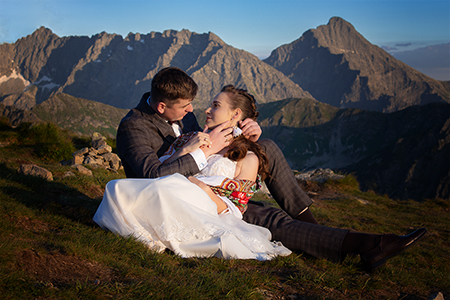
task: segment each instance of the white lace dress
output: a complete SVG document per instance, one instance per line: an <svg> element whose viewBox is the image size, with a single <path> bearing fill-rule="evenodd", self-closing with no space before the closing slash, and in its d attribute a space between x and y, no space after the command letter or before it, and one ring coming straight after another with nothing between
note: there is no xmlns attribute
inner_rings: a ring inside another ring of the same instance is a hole
<svg viewBox="0 0 450 300"><path fill-rule="evenodd" d="M157 251L163 251L167 248L184 257L207 257L214 256L229 259L233 258L248 259L268 260L280 255L287 256L292 252L277 242L270 242L271 236L269 229L249 224L242 220L241 213L227 198L223 197L229 207L226 213L218 214L216 205L202 189L180 174L176 174L156 179L121 179L112 181L107 184L103 199L94 217L94 221L102 227L122 236L133 236ZM208 166L196 177L210 185L222 181L224 177L234 177L236 164L228 159L218 155L214 155L208 159Z"/></svg>

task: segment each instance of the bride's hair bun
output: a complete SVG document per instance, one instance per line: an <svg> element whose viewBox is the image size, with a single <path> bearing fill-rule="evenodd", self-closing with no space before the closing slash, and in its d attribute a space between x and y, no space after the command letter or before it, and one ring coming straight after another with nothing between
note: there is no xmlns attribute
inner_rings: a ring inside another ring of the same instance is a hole
<svg viewBox="0 0 450 300"><path fill-rule="evenodd" d="M227 85L222 88L221 92L227 93L231 101L230 105L231 105L232 109L240 108L243 114L242 119L250 118L256 121L257 117L259 116L259 112L257 111L256 104L256 100L253 95L249 94L247 90L243 89L239 89L232 85Z"/></svg>

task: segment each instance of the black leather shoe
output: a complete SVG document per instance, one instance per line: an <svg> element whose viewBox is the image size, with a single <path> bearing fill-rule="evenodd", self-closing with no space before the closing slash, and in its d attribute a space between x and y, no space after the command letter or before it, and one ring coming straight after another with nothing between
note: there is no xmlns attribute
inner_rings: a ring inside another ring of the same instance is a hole
<svg viewBox="0 0 450 300"><path fill-rule="evenodd" d="M382 235L380 243L374 248L365 252L360 254L361 260L363 264L364 268L367 272L372 272L374 271L386 263L386 260L395 256L399 254L411 246L425 235L427 231L424 227L415 231L408 235L400 236L389 234Z"/></svg>

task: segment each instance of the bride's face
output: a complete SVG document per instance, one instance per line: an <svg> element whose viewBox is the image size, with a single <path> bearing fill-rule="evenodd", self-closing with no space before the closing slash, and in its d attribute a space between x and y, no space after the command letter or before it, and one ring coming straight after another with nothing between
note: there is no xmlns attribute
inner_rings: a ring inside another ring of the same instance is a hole
<svg viewBox="0 0 450 300"><path fill-rule="evenodd" d="M223 123L231 120L229 127L235 126L236 121L237 114L236 116L237 109L232 109L230 105L230 99L227 93L221 92L213 99L209 108L205 112L207 115L205 123L209 129L213 129L217 126Z"/></svg>

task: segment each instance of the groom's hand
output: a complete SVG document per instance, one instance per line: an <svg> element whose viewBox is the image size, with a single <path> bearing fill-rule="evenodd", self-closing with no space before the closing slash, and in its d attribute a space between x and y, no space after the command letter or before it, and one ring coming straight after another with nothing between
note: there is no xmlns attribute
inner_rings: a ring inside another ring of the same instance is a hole
<svg viewBox="0 0 450 300"><path fill-rule="evenodd" d="M258 141L259 137L261 136L262 132L261 128L257 122L249 118L239 122L239 127L243 130L242 134L248 139L254 142Z"/></svg>
<svg viewBox="0 0 450 300"><path fill-rule="evenodd" d="M207 147L201 148L205 154L206 158L213 154L220 152L223 148L227 147L230 143L232 131L232 128L225 128L229 125L229 121L218 126L213 130L209 134L210 145ZM203 132L207 132L209 128L205 125Z"/></svg>

